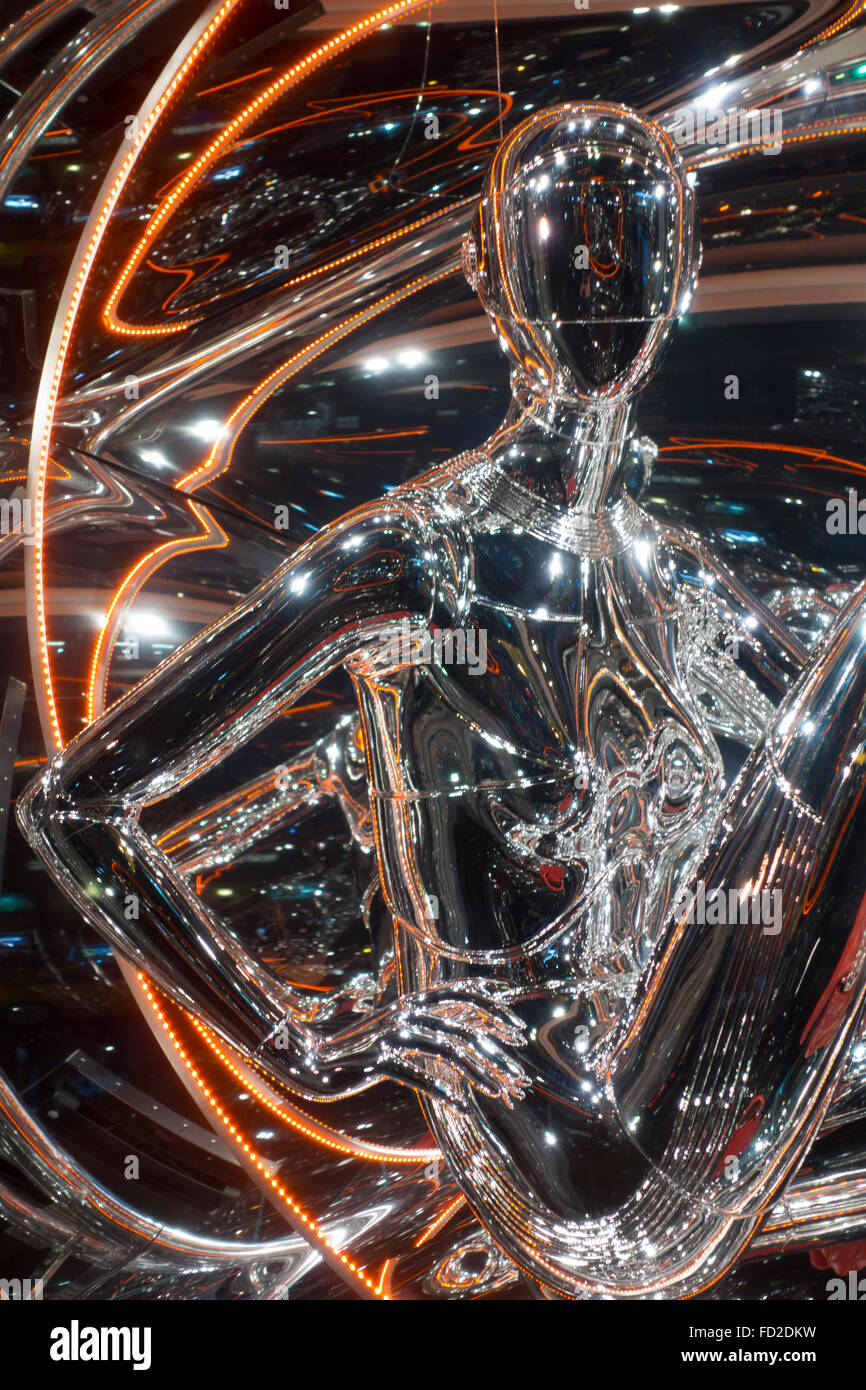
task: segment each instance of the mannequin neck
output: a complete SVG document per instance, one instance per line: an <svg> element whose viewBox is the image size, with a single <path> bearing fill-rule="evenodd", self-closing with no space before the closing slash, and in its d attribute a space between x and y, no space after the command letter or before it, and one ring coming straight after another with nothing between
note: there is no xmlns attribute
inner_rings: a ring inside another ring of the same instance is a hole
<svg viewBox="0 0 866 1390"><path fill-rule="evenodd" d="M593 515L609 509L624 496L630 461L629 445L633 430L634 402L579 404L561 397L543 395L516 372L512 376L513 398L493 452L497 466L517 483L563 509Z"/></svg>

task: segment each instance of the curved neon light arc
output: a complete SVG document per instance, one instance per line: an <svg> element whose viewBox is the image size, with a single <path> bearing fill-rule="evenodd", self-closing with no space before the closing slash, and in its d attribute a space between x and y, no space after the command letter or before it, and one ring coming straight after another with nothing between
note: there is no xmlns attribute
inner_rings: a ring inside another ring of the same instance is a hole
<svg viewBox="0 0 866 1390"><path fill-rule="evenodd" d="M270 1186L290 1215L290 1220L306 1239L315 1241L325 1254L337 1260L365 1291L370 1290L374 1295L388 1299L388 1294L379 1294L365 1270L346 1255L330 1238L323 1229L294 1199L283 1184L275 1166L263 1161L211 1089L205 1083L166 1017L154 993L154 988L142 972L137 972L137 983L159 1026L156 1030L157 1037L162 1033L197 1091L203 1109L207 1106L213 1114L214 1128L218 1120L225 1130L224 1137L240 1149L238 1159Z"/></svg>
<svg viewBox="0 0 866 1390"><path fill-rule="evenodd" d="M139 110L139 127L128 148L119 152L105 177L99 195L82 232L58 308L38 392L29 460L29 491L32 501L35 533L31 565L27 569L28 634L33 671L38 674L34 690L47 744L64 747L54 693L49 658L45 601L44 542L43 531L47 465L56 408L72 333L92 267L117 201L142 150L159 119L196 62L239 0L214 1L177 47Z"/></svg>
<svg viewBox="0 0 866 1390"><path fill-rule="evenodd" d="M834 22L809 39L805 41L804 47L813 45L837 34L851 21L866 10L866 3L862 0L854 0L853 4Z"/></svg>
<svg viewBox="0 0 866 1390"><path fill-rule="evenodd" d="M328 348L368 321L408 296L432 285L459 270L456 264L422 277L397 290L329 330L318 339L285 361L261 381L239 404L227 419L206 460L174 485L177 490L189 493L227 472L238 436L251 417L279 387Z"/></svg>
<svg viewBox="0 0 866 1390"><path fill-rule="evenodd" d="M161 566L174 556L189 549L200 550L226 547L229 538L205 507L190 500L190 509L204 529L199 535L173 539L160 545L142 557L121 582L110 603L94 649L88 685L86 717L89 724L103 712L108 670L117 638L130 607L143 586Z"/></svg>
<svg viewBox="0 0 866 1390"><path fill-rule="evenodd" d="M102 322L113 332L148 336L183 331L189 324L181 322L147 328L130 328L117 318L115 309L132 275L141 264L156 234L185 198L202 175L234 142L239 133L258 115L294 85L341 52L358 42L384 23L407 14L423 5L435 4L440 0L399 0L349 27L325 42L305 58L294 64L276 80L270 83L230 121L185 173L150 218L141 237L110 291L102 311Z"/></svg>
<svg viewBox="0 0 866 1390"><path fill-rule="evenodd" d="M322 1146L345 1154L360 1160L406 1164L428 1163L440 1160L442 1156L438 1148L409 1148L391 1147L354 1139L343 1132L314 1119L301 1108L281 1097L275 1102L252 1078L246 1069L239 1066L240 1058L233 1060L230 1052L222 1049L212 1031L191 1014L186 1013L190 1022L210 1049L228 1071L245 1086L260 1104L290 1127Z"/></svg>

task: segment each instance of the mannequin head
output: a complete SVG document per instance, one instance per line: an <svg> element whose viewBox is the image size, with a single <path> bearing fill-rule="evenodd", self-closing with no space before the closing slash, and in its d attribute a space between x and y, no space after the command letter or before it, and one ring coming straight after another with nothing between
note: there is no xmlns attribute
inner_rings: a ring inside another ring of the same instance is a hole
<svg viewBox="0 0 866 1390"><path fill-rule="evenodd" d="M558 105L531 116L506 137L492 161L474 220L464 244L464 271L491 319L497 337L523 381L536 392L582 405L597 403L622 404L640 390L658 366L676 320L689 305L697 276L697 258L693 257L694 199L673 141L658 125L622 106L594 103Z"/></svg>

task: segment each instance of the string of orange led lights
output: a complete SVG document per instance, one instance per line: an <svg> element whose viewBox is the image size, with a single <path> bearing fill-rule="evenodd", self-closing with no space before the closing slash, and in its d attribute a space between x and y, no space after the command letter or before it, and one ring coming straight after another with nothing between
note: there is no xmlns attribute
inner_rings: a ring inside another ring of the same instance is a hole
<svg viewBox="0 0 866 1390"><path fill-rule="evenodd" d="M228 543L228 536L205 508L191 500L189 506L203 530L199 535L173 539L156 547L138 561L120 583L109 605L94 648L87 691L87 721L92 722L102 711L104 688L111 651L106 649L114 622L115 615L128 607L144 584L160 566L175 555L189 549L197 551L212 548L224 548Z"/></svg>
<svg viewBox="0 0 866 1390"><path fill-rule="evenodd" d="M406 1164L428 1163L442 1158L438 1148L398 1148L375 1144L353 1139L332 1127L314 1123L300 1108L274 1102L252 1080L248 1071L241 1071L217 1042L212 1032L191 1014L187 1013L189 1022L229 1073L242 1083L259 1103L285 1124L322 1146L360 1160Z"/></svg>
<svg viewBox="0 0 866 1390"><path fill-rule="evenodd" d="M315 1241L326 1255L334 1257L358 1286L365 1297L374 1296L390 1302L389 1295L379 1291L374 1283L357 1264L334 1243L321 1227L293 1198L281 1181L275 1169L270 1166L247 1141L242 1131L203 1080L165 1016L148 981L142 972L137 972L136 978L162 1032L187 1072L200 1096L219 1121L233 1144L239 1149L242 1160L266 1181L294 1220L293 1224L300 1223L304 1236Z"/></svg>
<svg viewBox="0 0 866 1390"><path fill-rule="evenodd" d="M866 10L866 3L862 0L855 0L848 10L833 23L805 42L804 47L812 45L835 35L851 21Z"/></svg>
<svg viewBox="0 0 866 1390"><path fill-rule="evenodd" d="M37 679L36 698L47 741L62 749L63 741L55 699L49 657L45 599L44 544L44 510L47 466L55 413L72 334L93 265L114 208L145 143L181 85L239 0L225 0L217 7L213 5L184 38L142 106L138 128L126 153L120 152L106 175L100 197L86 224L64 288L37 397L28 474L29 491L33 502L34 541L31 562L26 571L29 634L33 672L41 674L41 688Z"/></svg>
<svg viewBox="0 0 866 1390"><path fill-rule="evenodd" d="M116 319L115 308L129 280L144 258L155 236L202 175L225 151L246 126L276 100L304 78L385 23L404 16L420 6L439 2L437 0L401 0L372 14L328 40L269 84L233 118L187 170L151 216L139 241L123 267L108 296L102 312L102 322L114 333L153 336L184 331L195 320L184 320L165 325L145 326L129 326Z"/></svg>
<svg viewBox="0 0 866 1390"><path fill-rule="evenodd" d="M189 492L222 475L229 467L238 434L252 416L274 392L304 366L357 328L409 296L436 283L457 271L458 266L454 265L414 280L333 327L281 364L263 379L235 408L226 421L206 460L174 484L177 490Z"/></svg>

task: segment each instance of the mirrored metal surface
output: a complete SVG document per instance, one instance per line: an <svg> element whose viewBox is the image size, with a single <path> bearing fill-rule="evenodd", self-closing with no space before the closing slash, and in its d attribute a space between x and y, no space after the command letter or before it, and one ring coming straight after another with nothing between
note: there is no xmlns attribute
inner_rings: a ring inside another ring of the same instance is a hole
<svg viewBox="0 0 866 1390"><path fill-rule="evenodd" d="M32 1043L4 1050L5 1161L0 1200L11 1226L56 1249L41 1271L65 1296L490 1298L795 1296L855 1256L864 1233L861 813L863 614L856 486L862 467L862 109L856 23L828 12L716 6L713 55L701 51L707 11L600 16L593 56L573 20L546 14L527 26L500 0L501 33L444 2L437 22L410 0L337 33L217 5L147 58L133 137L90 138L91 107L57 135L26 117L38 86L10 111L9 217L30 249L0 302L17 343L2 470L13 524L0 539L18 674L25 677L23 578L28 585L31 676L15 773L18 821L60 893L10 830L15 894L37 880L63 909L76 967L68 985L37 913L9 936L18 973L6 1025L54 1050L39 1087ZM117 1125L153 1167L134 1203L118 1196L118 1151L103 1135ZM152 1098L121 1041L139 1027L158 1042L166 1092ZM112 89L110 19L94 21L82 89ZM54 20L44 6L12 34L11 77ZM94 155L73 214L67 189L76 138ZM61 1040L80 1015L93 1020L93 1043L64 1054ZM334 92L330 56L351 52L350 91ZM62 1285L69 1250L90 1262L90 1275ZM45 90L70 70L70 49L46 69ZM813 1250L781 1274L771 1256ZM154 1161L169 1142L173 1176Z"/></svg>

